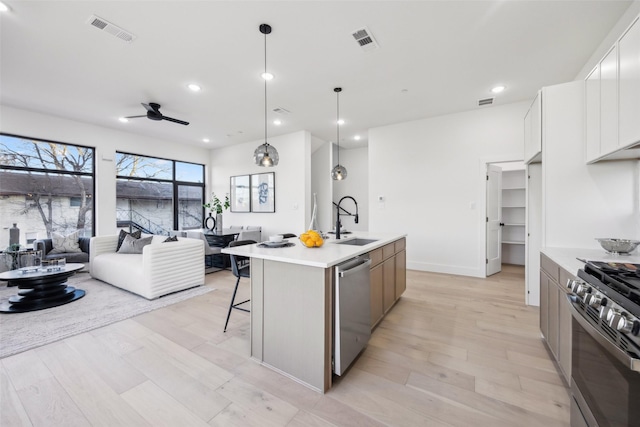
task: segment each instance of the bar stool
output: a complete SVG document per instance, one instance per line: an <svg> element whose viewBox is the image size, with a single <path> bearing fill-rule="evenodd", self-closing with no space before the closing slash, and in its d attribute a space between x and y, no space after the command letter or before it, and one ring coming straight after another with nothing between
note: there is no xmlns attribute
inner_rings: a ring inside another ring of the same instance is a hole
<svg viewBox="0 0 640 427"><path fill-rule="evenodd" d="M250 278L250 258L247 257L230 254L230 258L233 275L237 278L227 316L224 329L225 333L227 328L232 309L235 309L247 312L250 312L250 310L240 307L239 306L250 301L250 299L237 303L235 301L239 283L242 277ZM257 241L249 240L237 240L229 243L228 247L243 246L241 245L255 244Z"/></svg>

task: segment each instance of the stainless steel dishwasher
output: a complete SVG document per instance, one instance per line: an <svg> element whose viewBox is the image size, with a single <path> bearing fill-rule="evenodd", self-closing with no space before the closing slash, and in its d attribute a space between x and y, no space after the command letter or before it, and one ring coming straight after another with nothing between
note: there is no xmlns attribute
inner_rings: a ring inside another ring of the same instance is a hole
<svg viewBox="0 0 640 427"><path fill-rule="evenodd" d="M334 317L334 373L341 376L367 344L371 336L370 293L370 266L371 262L368 255L363 255L340 264L335 268Z"/></svg>

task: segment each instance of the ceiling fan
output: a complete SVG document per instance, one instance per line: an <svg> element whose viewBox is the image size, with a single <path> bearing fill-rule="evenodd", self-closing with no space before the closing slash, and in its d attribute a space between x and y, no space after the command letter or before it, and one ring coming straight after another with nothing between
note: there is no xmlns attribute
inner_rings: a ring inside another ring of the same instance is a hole
<svg viewBox="0 0 640 427"><path fill-rule="evenodd" d="M189 122L165 116L160 112L161 105L157 103L150 103L148 104L142 103L142 105L147 111L146 115L130 116L126 117L127 119L145 117L149 119L158 121L162 120L166 120L172 122L184 125L189 125Z"/></svg>

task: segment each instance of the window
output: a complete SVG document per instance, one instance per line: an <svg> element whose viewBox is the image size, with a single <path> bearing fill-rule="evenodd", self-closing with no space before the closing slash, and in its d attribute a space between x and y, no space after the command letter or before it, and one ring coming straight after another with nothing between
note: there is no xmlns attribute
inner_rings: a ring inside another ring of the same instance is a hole
<svg viewBox="0 0 640 427"><path fill-rule="evenodd" d="M116 157L116 175L117 221L118 227L132 230L137 229L150 234L168 234L169 230L202 228L204 195L204 165L117 152Z"/></svg>
<svg viewBox="0 0 640 427"><path fill-rule="evenodd" d="M5 134L0 134L0 223L5 224L17 223L21 231L21 244L26 244L36 238L49 238L54 231L64 235L79 230L81 236L92 236L94 220L94 148L82 146ZM1 230L0 242L8 242L8 230Z"/></svg>

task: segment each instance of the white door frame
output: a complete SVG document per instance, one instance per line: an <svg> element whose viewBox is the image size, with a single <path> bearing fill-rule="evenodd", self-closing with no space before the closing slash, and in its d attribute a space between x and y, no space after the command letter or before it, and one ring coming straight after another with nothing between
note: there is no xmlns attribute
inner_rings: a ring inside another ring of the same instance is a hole
<svg viewBox="0 0 640 427"><path fill-rule="evenodd" d="M477 212L478 223L477 227L478 237L478 259L477 261L478 271L482 273L480 277L486 277L486 201L486 181L487 165L493 163L502 163L523 161L524 152L517 154L508 154L484 157L480 158L479 165L478 190L478 198L479 204Z"/></svg>

